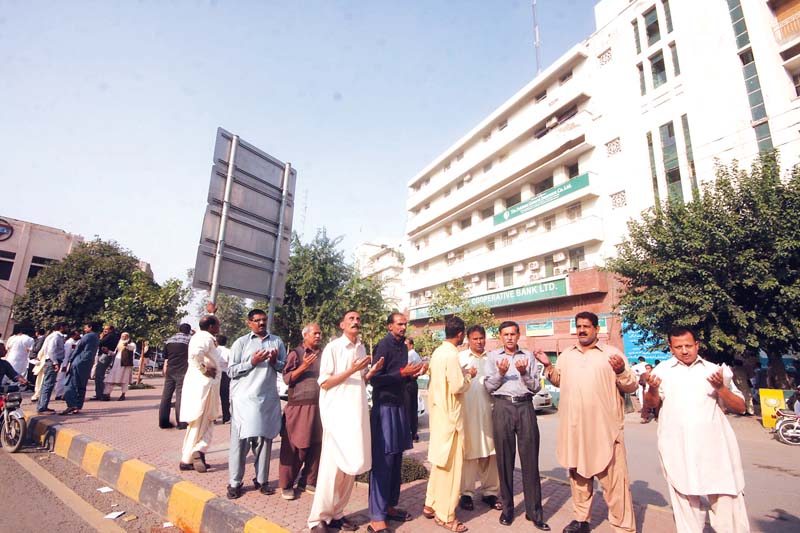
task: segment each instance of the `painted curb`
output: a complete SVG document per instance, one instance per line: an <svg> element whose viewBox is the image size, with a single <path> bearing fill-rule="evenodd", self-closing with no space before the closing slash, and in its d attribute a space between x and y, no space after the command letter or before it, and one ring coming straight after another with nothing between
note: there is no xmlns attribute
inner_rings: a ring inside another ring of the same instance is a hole
<svg viewBox="0 0 800 533"><path fill-rule="evenodd" d="M193 533L290 533L286 529L229 501L219 498L213 493L174 474L163 471L116 450L104 443L60 424L56 419L24 413L28 424L28 436L31 441L74 463L88 473L104 482L125 496L141 504L186 532Z"/></svg>

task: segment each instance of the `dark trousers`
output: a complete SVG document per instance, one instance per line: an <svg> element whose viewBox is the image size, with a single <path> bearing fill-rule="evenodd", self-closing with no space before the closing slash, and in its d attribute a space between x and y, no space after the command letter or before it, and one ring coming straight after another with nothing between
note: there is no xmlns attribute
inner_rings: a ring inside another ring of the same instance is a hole
<svg viewBox="0 0 800 533"><path fill-rule="evenodd" d="M230 394L230 379L226 372L221 373L220 390L220 397L223 422L229 421L231 417Z"/></svg>
<svg viewBox="0 0 800 533"><path fill-rule="evenodd" d="M52 361L48 360L45 363L41 371L43 374L43 378L37 406L37 410L41 411L48 408L49 400L55 385L56 375Z"/></svg>
<svg viewBox="0 0 800 533"><path fill-rule="evenodd" d="M406 408L408 415L412 436L418 434L418 384L415 377L405 383L405 396Z"/></svg>
<svg viewBox="0 0 800 533"><path fill-rule="evenodd" d="M522 470L522 482L526 513L530 517L539 520L543 519L540 477L538 461L539 449L539 431L535 411L531 401L514 403L501 397L496 397L492 418L501 496L504 509L513 509L513 476L515 463L517 442L519 443L519 453Z"/></svg>
<svg viewBox="0 0 800 533"><path fill-rule="evenodd" d="M401 470L403 458L403 453L388 454L382 453L373 453L372 464L370 475L368 507L371 521L384 521L389 507L395 507L399 502L399 498L401 482Z"/></svg>
<svg viewBox="0 0 800 533"><path fill-rule="evenodd" d="M35 366L35 364L29 362L29 363L26 374L26 379L29 383L28 388L33 388L36 381L37 376L33 374L33 370Z"/></svg>
<svg viewBox="0 0 800 533"><path fill-rule="evenodd" d="M98 360L95 366L95 399L101 400L104 396L104 389L105 391L104 383L106 372L109 367L109 363L101 363L99 356Z"/></svg>
<svg viewBox="0 0 800 533"><path fill-rule="evenodd" d="M321 452L321 442L314 443L308 448L297 448L292 445L289 439L284 425L281 431L281 439L279 473L279 488L284 489L291 489L296 479L298 487L303 487L309 485L316 486Z"/></svg>
<svg viewBox="0 0 800 533"><path fill-rule="evenodd" d="M82 409L85 399L87 385L90 377L93 360L89 357L72 362L66 380L64 394L64 399L68 407L73 408Z"/></svg>
<svg viewBox="0 0 800 533"><path fill-rule="evenodd" d="M159 408L159 426L163 428L170 426L170 410L172 402L173 394L175 395L175 415L176 423L180 424L180 418L181 395L185 371L179 372L174 372L168 367L164 383L161 400Z"/></svg>

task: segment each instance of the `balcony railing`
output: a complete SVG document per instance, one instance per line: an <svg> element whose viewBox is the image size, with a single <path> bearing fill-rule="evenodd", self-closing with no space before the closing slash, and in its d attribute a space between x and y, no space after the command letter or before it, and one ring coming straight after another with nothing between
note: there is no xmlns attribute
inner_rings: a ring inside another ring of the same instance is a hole
<svg viewBox="0 0 800 533"><path fill-rule="evenodd" d="M800 37L800 12L778 22L774 29L775 38L779 44L784 44L796 38Z"/></svg>

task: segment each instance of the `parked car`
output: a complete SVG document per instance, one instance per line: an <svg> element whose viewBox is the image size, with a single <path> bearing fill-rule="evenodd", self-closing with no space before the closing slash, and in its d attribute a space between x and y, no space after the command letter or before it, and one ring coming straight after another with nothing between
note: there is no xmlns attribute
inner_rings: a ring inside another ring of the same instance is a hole
<svg viewBox="0 0 800 533"><path fill-rule="evenodd" d="M158 351L148 351L145 357L146 363L145 372L152 373L161 370L164 364L164 357L162 353ZM134 355L133 366L135 369L139 369L141 354L137 351Z"/></svg>
<svg viewBox="0 0 800 533"><path fill-rule="evenodd" d="M276 381L278 392L280 399L288 401L288 387L284 381L282 373L277 373L277 379Z"/></svg>

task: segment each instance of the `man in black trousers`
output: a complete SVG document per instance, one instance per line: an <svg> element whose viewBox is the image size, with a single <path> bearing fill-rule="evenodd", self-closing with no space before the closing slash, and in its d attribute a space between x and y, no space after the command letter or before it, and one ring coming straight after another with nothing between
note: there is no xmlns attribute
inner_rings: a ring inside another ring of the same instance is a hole
<svg viewBox="0 0 800 533"><path fill-rule="evenodd" d="M183 382L188 366L188 347L191 336L191 325L183 323L179 327L179 332L165 341L165 359L163 372L165 379L159 411L159 427L163 429L175 427L170 420L170 410L173 394L175 394L175 417L178 429L185 429L187 425L180 421L180 407Z"/></svg>
<svg viewBox="0 0 800 533"><path fill-rule="evenodd" d="M519 326L515 322L507 321L500 324L499 333L504 347L489 353L490 362L494 371L484 380L485 387L495 400L492 418L501 496L503 508L499 521L504 525L511 525L514 518L513 479L517 442L519 447L526 515L539 530L550 531L549 525L544 521L538 460L539 450L539 431L535 411L532 403L533 397L541 388L541 380L536 360L530 352L519 347Z"/></svg>
<svg viewBox="0 0 800 533"><path fill-rule="evenodd" d="M104 383L106 372L113 362L115 357L114 353L120 338L120 334L116 332L115 327L107 323L103 328L100 338L98 350L95 365L95 396L89 400L110 400L110 396L104 394L105 389Z"/></svg>

